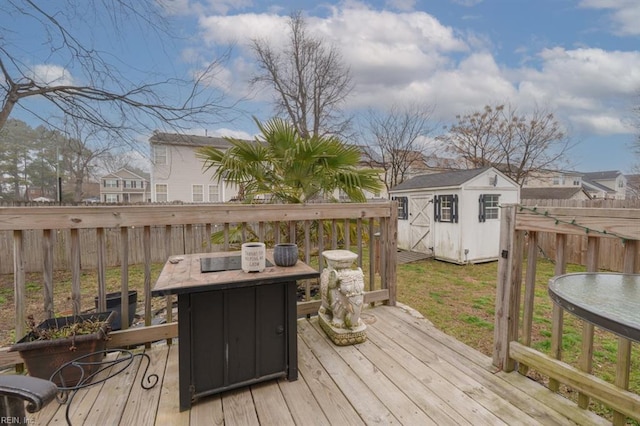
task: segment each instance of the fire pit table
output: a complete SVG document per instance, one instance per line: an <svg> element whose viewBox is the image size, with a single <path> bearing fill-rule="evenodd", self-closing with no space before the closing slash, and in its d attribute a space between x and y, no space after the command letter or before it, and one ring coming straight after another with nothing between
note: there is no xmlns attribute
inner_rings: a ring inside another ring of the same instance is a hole
<svg viewBox="0 0 640 426"><path fill-rule="evenodd" d="M240 252L211 253L173 256L168 259L152 291L152 296L178 294L179 371L180 411L188 409L194 401L201 397L283 376L292 381L297 379L297 313L296 284L297 280L319 277L319 272L300 261L290 267L279 267L274 265L272 251L266 250L266 268L261 272L246 273L241 270Z"/></svg>

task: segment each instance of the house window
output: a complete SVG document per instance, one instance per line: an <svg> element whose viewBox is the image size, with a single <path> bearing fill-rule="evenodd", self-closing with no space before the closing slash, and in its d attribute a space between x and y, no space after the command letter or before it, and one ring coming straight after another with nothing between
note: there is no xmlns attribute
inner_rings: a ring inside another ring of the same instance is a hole
<svg viewBox="0 0 640 426"><path fill-rule="evenodd" d="M167 153L167 147L165 146L155 146L153 151L154 153L154 164L157 165L164 165L168 164Z"/></svg>
<svg viewBox="0 0 640 426"><path fill-rule="evenodd" d="M553 176L553 185L564 185L565 183L565 176L563 175Z"/></svg>
<svg viewBox="0 0 640 426"><path fill-rule="evenodd" d="M119 201L118 196L118 194L105 194L105 202L110 203L116 203Z"/></svg>
<svg viewBox="0 0 640 426"><path fill-rule="evenodd" d="M220 201L219 194L219 189L218 185L209 185L208 189L209 201L210 202L218 202Z"/></svg>
<svg viewBox="0 0 640 426"><path fill-rule="evenodd" d="M479 198L479 221L484 222L491 219L499 219L499 194L482 194Z"/></svg>
<svg viewBox="0 0 640 426"><path fill-rule="evenodd" d="M168 200L168 188L167 184L156 184L155 186L156 198L156 202L167 202Z"/></svg>
<svg viewBox="0 0 640 426"><path fill-rule="evenodd" d="M618 188L624 188L624 183L623 179L619 179L618 182Z"/></svg>
<svg viewBox="0 0 640 426"><path fill-rule="evenodd" d="M447 222L458 223L458 195L441 195L434 197L434 218L436 222Z"/></svg>
<svg viewBox="0 0 640 426"><path fill-rule="evenodd" d="M398 201L398 219L401 220L407 220L408 218L408 198L406 197L392 197L392 200Z"/></svg>
<svg viewBox="0 0 640 426"><path fill-rule="evenodd" d="M573 182L573 186L581 186L581 179L579 178L574 178Z"/></svg>
<svg viewBox="0 0 640 426"><path fill-rule="evenodd" d="M116 188L120 185L118 185L118 180L116 179L105 179L104 182L104 187L107 188Z"/></svg>
<svg viewBox="0 0 640 426"><path fill-rule="evenodd" d="M123 180L123 187L126 188L137 188L137 181L133 180Z"/></svg>
<svg viewBox="0 0 640 426"><path fill-rule="evenodd" d="M203 197L204 195L203 189L203 185L192 185L192 201L200 203L204 201Z"/></svg>

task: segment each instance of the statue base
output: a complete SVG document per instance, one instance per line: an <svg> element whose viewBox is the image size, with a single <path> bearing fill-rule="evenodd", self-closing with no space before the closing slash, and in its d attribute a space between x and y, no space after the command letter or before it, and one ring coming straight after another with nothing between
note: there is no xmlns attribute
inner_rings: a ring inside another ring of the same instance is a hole
<svg viewBox="0 0 640 426"><path fill-rule="evenodd" d="M321 327L332 341L335 345L342 346L352 345L365 342L367 338L366 333L366 324L362 323L352 329L340 328L333 326L325 314L319 312L318 316L318 320Z"/></svg>

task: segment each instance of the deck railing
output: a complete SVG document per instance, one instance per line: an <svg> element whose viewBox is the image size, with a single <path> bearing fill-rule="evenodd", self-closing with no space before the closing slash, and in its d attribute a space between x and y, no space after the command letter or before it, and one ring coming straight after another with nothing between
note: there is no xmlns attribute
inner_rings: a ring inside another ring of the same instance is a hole
<svg viewBox="0 0 640 426"><path fill-rule="evenodd" d="M54 271L61 266L71 271L71 284L68 295L75 315L90 307L82 305L81 288L81 273L89 267L97 272L98 310L106 309L106 270L110 263L107 254L112 252L116 240L122 300L127 300L129 289L129 266L133 257L140 259L144 267L144 327L128 328L128 313L125 302L121 314L122 330L111 333L110 347L121 347L177 337L177 324L171 319L172 295L166 298L167 324L152 325L151 311L152 263L166 260L169 256L202 252L239 250L241 243L247 241L264 241L268 246L280 242L295 242L303 251L303 261L322 269L321 253L325 250L341 248L353 250L359 254L360 266L368 272L365 303L382 302L395 305L396 268L397 204L393 202L344 203L297 205L246 205L238 204L47 207L14 207L0 208L0 232L11 232L13 244L11 248L5 247L0 256L0 262L13 260L14 307L2 305L2 309L15 309L15 336L24 336L27 314L35 314L26 310L25 260L34 258L32 251L39 251L43 291L42 304L35 316L45 318L53 317L56 311L54 299ZM303 301L298 302L298 315L309 315L317 312L320 302L311 297L312 281L306 281ZM0 366L22 363L19 356L3 347L0 351ZM222 238L217 244L210 241L214 232ZM60 243L61 238L67 239L64 245ZM362 265L363 259L368 259L368 264Z"/></svg>
<svg viewBox="0 0 640 426"><path fill-rule="evenodd" d="M552 310L550 356L532 348L534 322L538 241L542 234L555 234L555 275L565 274L567 264L567 239L571 236L580 236L586 239L586 269L589 273L598 271L598 265L600 242L605 239L617 239L623 246L623 273L638 273L640 265L640 209L542 207L509 205L503 207L501 214L501 234L495 321L495 334L493 362L496 367L508 372L517 368L521 374L527 374L529 368L549 377L549 388L557 392L561 382L578 392L578 405L582 408L587 408L592 397L613 410L613 424L625 424L627 417L640 422L640 395L628 390L631 366L632 342L622 337L617 337L617 366L613 384L593 375L594 328L592 324L584 322L582 327L581 352L576 368L562 361L563 345L563 309L554 304ZM526 274L522 278L526 258Z"/></svg>

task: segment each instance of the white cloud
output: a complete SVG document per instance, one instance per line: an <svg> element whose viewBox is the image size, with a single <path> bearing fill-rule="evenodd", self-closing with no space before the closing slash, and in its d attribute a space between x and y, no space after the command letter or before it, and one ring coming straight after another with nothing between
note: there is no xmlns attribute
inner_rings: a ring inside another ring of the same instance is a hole
<svg viewBox="0 0 640 426"><path fill-rule="evenodd" d="M418 11L397 13L386 10L375 10L362 2L350 1L325 9L329 12L322 17L307 16L308 31L339 47L352 73L355 87L346 107L354 110L372 107L385 107L404 100L432 103L436 108L434 118L445 121L480 108L487 104L510 103L523 112L539 106L548 107L572 129L607 134L631 132L622 119L628 109L627 103L640 87L640 52L609 51L596 48L542 48L536 52L531 49L526 65L509 67L496 61L491 40L485 34L459 30L443 25L430 14ZM275 46L286 42L288 16L265 13L202 17L200 21L203 38L209 46L238 42L239 56L220 79L235 81L237 93L246 93L238 81L246 83L255 66L247 46L251 38L267 38ZM583 7L609 4L602 0L583 0ZM265 100L269 93L263 92L259 100Z"/></svg>
<svg viewBox="0 0 640 426"><path fill-rule="evenodd" d="M610 17L613 23L612 32L619 35L628 36L640 35L640 5L640 1L636 0L582 0L579 5L584 8L611 10Z"/></svg>
<svg viewBox="0 0 640 426"><path fill-rule="evenodd" d="M35 65L32 69L32 74L31 78L37 83L46 86L73 85L73 79L69 71L62 67L57 65L41 64L39 65Z"/></svg>
<svg viewBox="0 0 640 426"><path fill-rule="evenodd" d="M578 126L583 132L601 135L626 134L634 132L634 128L626 123L618 116L614 113L610 115L603 113L594 113L592 114L572 115L570 118L571 122Z"/></svg>

